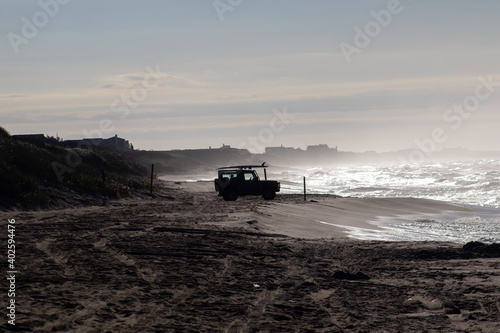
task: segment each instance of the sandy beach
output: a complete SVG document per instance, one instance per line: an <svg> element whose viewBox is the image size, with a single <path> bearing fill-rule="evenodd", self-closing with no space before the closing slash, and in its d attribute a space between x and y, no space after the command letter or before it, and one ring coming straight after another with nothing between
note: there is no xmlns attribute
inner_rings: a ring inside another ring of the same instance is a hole
<svg viewBox="0 0 500 333"><path fill-rule="evenodd" d="M305 203L301 195L278 195L275 201L265 201L258 197L243 197L234 202L224 202L212 189L212 183L163 182L152 197L145 195L110 202L107 206L90 205L40 211L0 212L3 221L16 219L16 327L8 325L4 317L1 329L31 332L73 331L79 332L500 332L500 254L498 245L462 244L439 242L385 242L359 241L348 238L343 227L378 228L371 222L378 217L469 210L437 201L406 198L392 199L366 199L311 195ZM5 310L7 299L4 295L1 305Z"/></svg>

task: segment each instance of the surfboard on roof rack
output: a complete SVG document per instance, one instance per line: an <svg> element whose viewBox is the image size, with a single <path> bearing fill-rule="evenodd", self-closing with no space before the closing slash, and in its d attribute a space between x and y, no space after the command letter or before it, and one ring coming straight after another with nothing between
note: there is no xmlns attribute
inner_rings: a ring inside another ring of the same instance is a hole
<svg viewBox="0 0 500 333"><path fill-rule="evenodd" d="M267 162L265 162L261 164L263 165L241 165L233 166L221 167L216 170L233 169L244 169L261 168L267 168L268 166L264 164Z"/></svg>

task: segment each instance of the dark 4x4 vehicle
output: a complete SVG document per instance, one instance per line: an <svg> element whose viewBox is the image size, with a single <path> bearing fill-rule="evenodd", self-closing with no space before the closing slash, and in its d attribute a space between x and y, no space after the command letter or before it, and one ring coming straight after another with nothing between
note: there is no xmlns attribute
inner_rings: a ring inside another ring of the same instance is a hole
<svg viewBox="0 0 500 333"><path fill-rule="evenodd" d="M280 192L280 183L276 181L261 180L255 170L251 169L259 167L265 168L268 167L263 164L261 165L257 165L235 166L218 168L218 178L214 180L215 190L227 201L235 201L239 196L252 195L262 195L265 200L271 200L275 198L276 192Z"/></svg>

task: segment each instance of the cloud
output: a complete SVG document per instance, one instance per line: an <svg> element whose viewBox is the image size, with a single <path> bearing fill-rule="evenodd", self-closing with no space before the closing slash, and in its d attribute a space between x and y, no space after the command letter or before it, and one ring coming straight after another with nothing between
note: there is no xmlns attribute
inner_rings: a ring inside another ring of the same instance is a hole
<svg viewBox="0 0 500 333"><path fill-rule="evenodd" d="M22 94L0 94L0 99L11 99L24 98L28 97L28 95Z"/></svg>
<svg viewBox="0 0 500 333"><path fill-rule="evenodd" d="M118 85L114 84L104 84L99 86L101 87L99 88L108 89L120 89L120 87Z"/></svg>
<svg viewBox="0 0 500 333"><path fill-rule="evenodd" d="M198 80L192 79L186 76L176 75L171 74L161 75L157 77L152 76L149 72L136 72L132 73L127 73L109 76L105 76L97 78L100 83L97 88L104 89L131 90L137 87L148 86L152 80L157 80L160 86L154 89L181 88L194 88L205 87L209 83Z"/></svg>

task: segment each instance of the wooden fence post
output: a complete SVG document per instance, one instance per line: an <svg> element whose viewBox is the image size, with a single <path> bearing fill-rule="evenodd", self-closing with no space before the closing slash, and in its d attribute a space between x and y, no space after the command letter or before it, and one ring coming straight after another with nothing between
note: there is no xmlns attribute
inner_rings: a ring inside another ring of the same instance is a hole
<svg viewBox="0 0 500 333"><path fill-rule="evenodd" d="M154 164L152 164L151 171L151 177L150 190L150 194L152 194L153 190L153 186L154 170Z"/></svg>
<svg viewBox="0 0 500 333"><path fill-rule="evenodd" d="M306 178L304 175L303 179L303 183L304 195L304 201L307 201L306 196Z"/></svg>

